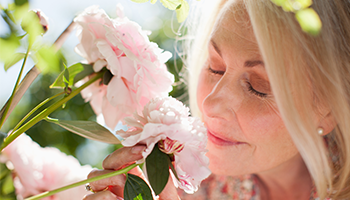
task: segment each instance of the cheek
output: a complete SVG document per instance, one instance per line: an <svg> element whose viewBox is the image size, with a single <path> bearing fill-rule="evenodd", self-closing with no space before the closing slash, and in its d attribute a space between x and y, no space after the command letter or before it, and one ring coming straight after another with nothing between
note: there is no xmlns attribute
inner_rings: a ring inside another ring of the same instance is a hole
<svg viewBox="0 0 350 200"><path fill-rule="evenodd" d="M269 100L257 100L253 98L246 98L239 110L236 111L236 114L239 125L240 123L241 130L247 140L252 144L258 146L256 147L263 146L268 147L269 149L279 145L281 143L292 143L292 140L290 136L276 107L278 107Z"/></svg>
<svg viewBox="0 0 350 200"><path fill-rule="evenodd" d="M261 139L265 140L271 138L269 137L274 137L272 133L276 134L284 129L284 125L275 105L268 100L251 100L251 98L247 98L244 102L240 109L236 111L237 119L240 123L243 131L248 139L253 141L256 140L260 141Z"/></svg>
<svg viewBox="0 0 350 200"><path fill-rule="evenodd" d="M273 168L290 159L296 155L298 151L281 118L275 106L266 102L253 102L251 101L244 105L237 113L237 118L240 122L242 132L252 148L249 155L251 155L252 161L257 167L251 171L256 172L267 170Z"/></svg>

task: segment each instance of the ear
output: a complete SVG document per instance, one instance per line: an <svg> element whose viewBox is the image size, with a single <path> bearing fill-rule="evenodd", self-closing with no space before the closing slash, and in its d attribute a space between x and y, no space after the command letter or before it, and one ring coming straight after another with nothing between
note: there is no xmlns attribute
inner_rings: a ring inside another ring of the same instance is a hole
<svg viewBox="0 0 350 200"><path fill-rule="evenodd" d="M335 119L331 112L327 112L329 113L324 116L326 117L321 118L320 122L319 123L319 127L323 129L324 133L321 135L326 135L330 133L336 126L337 124Z"/></svg>

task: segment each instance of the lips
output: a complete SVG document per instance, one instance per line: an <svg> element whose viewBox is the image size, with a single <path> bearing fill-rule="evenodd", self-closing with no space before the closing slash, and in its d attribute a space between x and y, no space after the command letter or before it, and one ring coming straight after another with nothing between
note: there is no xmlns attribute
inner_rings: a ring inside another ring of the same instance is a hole
<svg viewBox="0 0 350 200"><path fill-rule="evenodd" d="M207 134L208 140L209 140L213 143L220 146L230 146L244 144L244 142L242 142L226 139L219 135L213 132L208 129Z"/></svg>

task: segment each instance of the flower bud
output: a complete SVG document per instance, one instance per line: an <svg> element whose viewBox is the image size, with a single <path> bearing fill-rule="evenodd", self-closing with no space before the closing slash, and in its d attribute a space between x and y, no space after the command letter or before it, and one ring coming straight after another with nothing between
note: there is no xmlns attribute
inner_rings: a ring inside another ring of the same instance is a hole
<svg viewBox="0 0 350 200"><path fill-rule="evenodd" d="M159 141L158 145L160 150L165 153L168 154L178 153L182 151L184 147L184 145L180 143L176 140L172 140L168 138L167 138L164 140Z"/></svg>
<svg viewBox="0 0 350 200"><path fill-rule="evenodd" d="M46 33L49 27L48 20L48 18L41 10L37 9L33 9L35 10L31 10L37 15L39 19L40 23L41 24L44 31L43 34Z"/></svg>

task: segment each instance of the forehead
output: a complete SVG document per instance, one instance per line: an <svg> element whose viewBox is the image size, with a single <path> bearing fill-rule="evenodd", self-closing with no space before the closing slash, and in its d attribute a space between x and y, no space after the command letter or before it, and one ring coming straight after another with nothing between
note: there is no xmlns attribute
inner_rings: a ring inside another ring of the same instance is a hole
<svg viewBox="0 0 350 200"><path fill-rule="evenodd" d="M236 51L244 53L248 53L257 56L255 57L260 57L258 45L254 34L248 14L243 4L235 2L224 6L221 11L215 24L213 31L211 35L211 39L219 46L225 50L232 53Z"/></svg>

